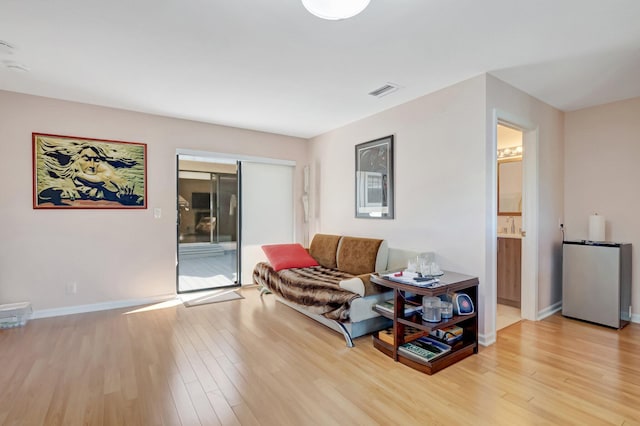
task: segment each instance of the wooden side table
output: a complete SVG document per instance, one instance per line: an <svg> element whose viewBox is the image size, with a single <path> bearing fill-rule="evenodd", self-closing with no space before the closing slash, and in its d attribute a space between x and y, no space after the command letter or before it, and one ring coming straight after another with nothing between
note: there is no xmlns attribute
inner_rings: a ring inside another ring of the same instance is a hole
<svg viewBox="0 0 640 426"><path fill-rule="evenodd" d="M381 340L373 334L373 346L395 360L427 374L432 374L458 361L478 352L478 278L444 270L444 274L440 279L441 286L433 288L425 288L389 280L376 275L371 275L371 281L394 290L394 310L393 315L386 311L373 308L381 315L393 320L393 345ZM404 355L398 351L398 347L405 343L404 338L404 328L410 326L427 332L448 327L456 324L463 329L463 336L461 340L453 344L451 352L430 361L417 361ZM404 316L405 293L415 294L421 301L421 297L432 297L455 292L461 292L467 294L471 299L475 308L473 313L468 315L455 315L451 318L435 323L423 321L420 313Z"/></svg>

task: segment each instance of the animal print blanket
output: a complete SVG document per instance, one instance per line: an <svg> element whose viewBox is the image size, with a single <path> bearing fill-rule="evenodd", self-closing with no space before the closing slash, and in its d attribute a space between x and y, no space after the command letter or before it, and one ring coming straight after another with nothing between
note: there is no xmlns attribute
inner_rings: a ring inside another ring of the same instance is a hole
<svg viewBox="0 0 640 426"><path fill-rule="evenodd" d="M254 282L265 286L275 294L290 302L294 303L313 313L322 315L329 319L344 322L349 321L351 301L361 296L355 293L340 288L339 282L345 279L352 278L353 275L336 270L320 266L305 268L284 269L276 272L269 263L261 262L255 266L253 273Z"/></svg>

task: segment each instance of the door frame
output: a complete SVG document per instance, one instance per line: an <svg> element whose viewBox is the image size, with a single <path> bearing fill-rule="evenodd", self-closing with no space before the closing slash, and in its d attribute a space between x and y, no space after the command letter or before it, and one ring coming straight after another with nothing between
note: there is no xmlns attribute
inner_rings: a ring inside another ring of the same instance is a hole
<svg viewBox="0 0 640 426"><path fill-rule="evenodd" d="M179 204L179 178L180 171L179 163L181 159L191 161L224 164L232 164L237 165L238 161L232 161L227 158L222 158L212 153L200 153L200 155L195 156L191 154L184 154L178 149L176 152L175 186L176 190L175 196L176 202L176 242L175 246L176 254L176 294L182 294L219 289L240 287L241 283L240 278L240 255L241 251L240 230L240 215L236 214L236 282L230 285L213 287L202 288L191 290L180 290L179 250L180 240L179 217L180 219ZM240 170L238 166L236 169L237 179L237 187L238 213L240 205ZM219 197L219 181L216 177L216 197ZM210 206L210 213L212 214L213 197L211 197ZM216 200L216 205L219 210L219 200ZM211 175L217 175L213 172L205 172ZM211 190L213 184L210 178L210 182ZM218 230L219 223L216 227Z"/></svg>
<svg viewBox="0 0 640 426"><path fill-rule="evenodd" d="M487 258L489 289L486 300L486 309L489 314L485 322L486 330L485 336L488 344L494 343L496 336L497 286L497 157L497 124L503 123L523 131L523 230L527 235L522 239L521 294L521 315L523 319L536 321L538 314L538 272L539 268L538 249L539 233L538 229L539 167L539 129L537 125L508 112L494 108L492 114L488 162L488 168L491 185L491 199L492 205L488 231L489 247Z"/></svg>

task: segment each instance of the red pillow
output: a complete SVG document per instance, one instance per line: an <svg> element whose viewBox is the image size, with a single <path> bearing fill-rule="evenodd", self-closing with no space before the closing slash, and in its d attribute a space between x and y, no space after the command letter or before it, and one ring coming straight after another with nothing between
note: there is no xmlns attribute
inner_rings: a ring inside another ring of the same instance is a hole
<svg viewBox="0 0 640 426"><path fill-rule="evenodd" d="M284 269L297 268L302 268L315 266L319 266L318 262L312 257L308 253L300 244L276 244L272 245L263 245L262 248L274 270L277 271Z"/></svg>

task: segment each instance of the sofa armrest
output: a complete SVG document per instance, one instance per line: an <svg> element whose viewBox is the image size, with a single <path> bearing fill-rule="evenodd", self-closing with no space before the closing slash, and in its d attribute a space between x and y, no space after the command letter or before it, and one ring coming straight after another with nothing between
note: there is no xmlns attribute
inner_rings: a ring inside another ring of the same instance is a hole
<svg viewBox="0 0 640 426"><path fill-rule="evenodd" d="M340 281L339 286L343 289L358 294L363 297L369 296L370 295L383 293L389 291L389 289L374 283L370 282L370 273L366 273L368 274L363 274L347 279Z"/></svg>

